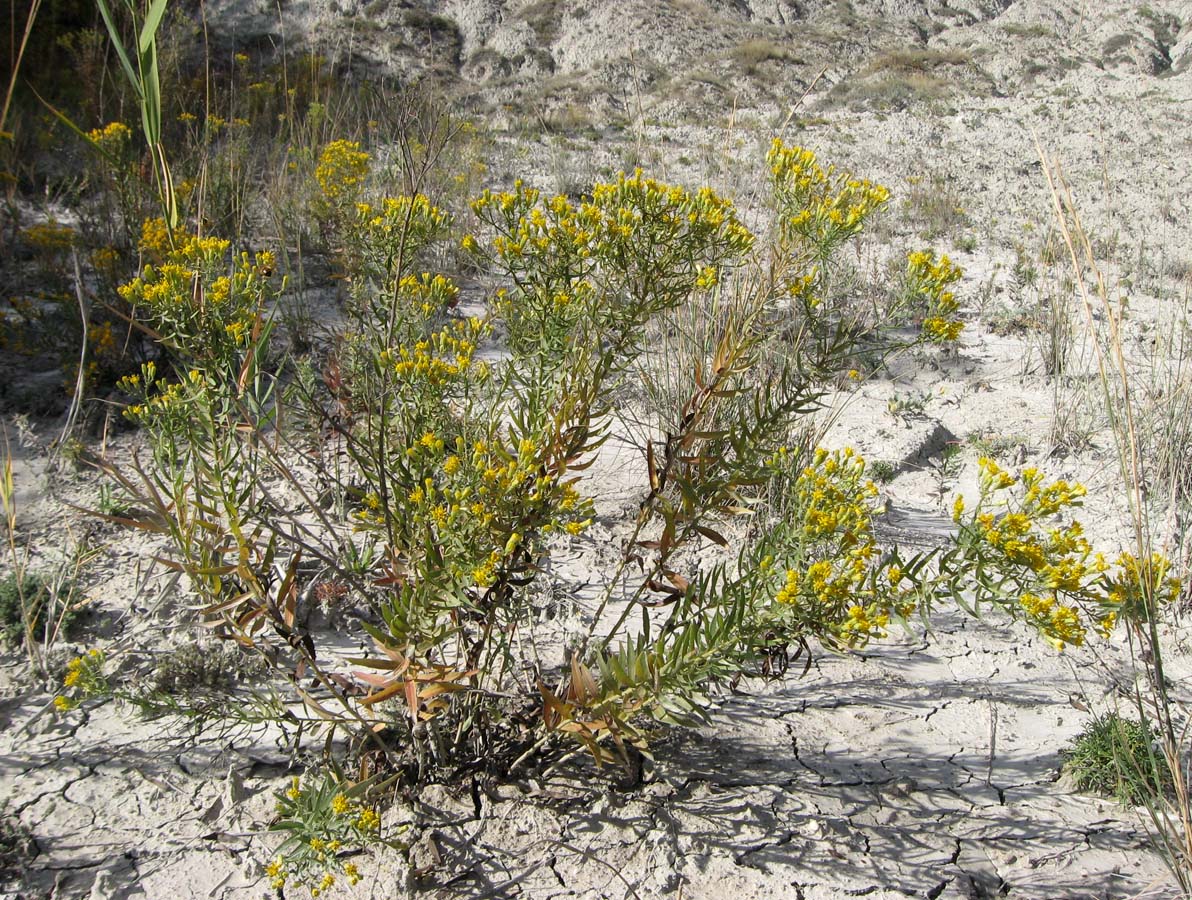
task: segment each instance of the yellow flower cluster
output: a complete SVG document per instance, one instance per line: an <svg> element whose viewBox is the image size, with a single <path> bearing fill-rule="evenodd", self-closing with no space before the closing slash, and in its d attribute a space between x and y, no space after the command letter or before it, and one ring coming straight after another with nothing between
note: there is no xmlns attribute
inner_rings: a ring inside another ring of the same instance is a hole
<svg viewBox="0 0 1192 900"><path fill-rule="evenodd" d="M173 250L175 236L181 234L179 230L171 231L163 218L158 217L144 220L141 227L141 235L138 245L139 250L152 260L161 261Z"/></svg>
<svg viewBox="0 0 1192 900"><path fill-rule="evenodd" d="M820 302L816 295L816 289L819 283L819 269L814 268L809 272L789 278L785 286L786 292L791 299L800 303L809 310L816 308Z"/></svg>
<svg viewBox="0 0 1192 900"><path fill-rule="evenodd" d="M851 534L855 537L868 536L871 526L872 500L877 494L876 485L864 478L865 462L850 446L841 451L829 452L822 448L816 450L813 464L805 468L796 487L797 501L803 513L803 528L808 540L817 540L839 532Z"/></svg>
<svg viewBox="0 0 1192 900"><path fill-rule="evenodd" d="M703 250L702 255L735 257L747 252L753 245L755 238L737 218L733 203L706 186L693 192L644 177L639 168L630 177L622 173L616 182L596 184L593 188L591 205L599 212L601 232L614 251L625 246L624 241L632 238L644 228L647 236L675 236L679 234Z"/></svg>
<svg viewBox="0 0 1192 900"><path fill-rule="evenodd" d="M280 890L284 888L287 882L287 871L283 860L279 858L270 862L266 867L266 873L270 880L271 887L276 890Z"/></svg>
<svg viewBox="0 0 1192 900"><path fill-rule="evenodd" d="M74 229L52 219L46 222L29 226L21 231L22 238L33 247L44 252L53 253L69 250L74 244L76 237L76 233Z"/></svg>
<svg viewBox="0 0 1192 900"><path fill-rule="evenodd" d="M1044 530L1039 524L1069 507L1078 505L1085 492L1084 486L1060 480L1047 484L1036 469L1030 468L1023 471L1020 478L1004 471L992 459L982 458L979 462L981 487L984 497L1020 484L1024 491L1017 508L1007 510L998 515L990 512L979 512L973 520L983 542L1001 554L1008 563L1027 567L1041 579L1044 586L1052 590L1075 594L1085 589L1089 576L1103 569L1088 562L1092 550L1077 520L1065 526ZM958 501L954 517L959 522L963 517L963 503Z"/></svg>
<svg viewBox="0 0 1192 900"><path fill-rule="evenodd" d="M490 330L486 323L476 318L454 320L443 328L408 347L402 346L395 350L382 351L381 365L389 365L400 378L407 382L427 383L437 387L457 382L469 383L487 378L487 367L474 361L478 343ZM420 296L419 308L441 304L445 295L453 297L457 289L443 278L446 286L434 284L442 278L419 282L411 276L406 277L410 283L407 296Z"/></svg>
<svg viewBox="0 0 1192 900"><path fill-rule="evenodd" d="M54 697L53 706L58 713L65 714L77 708L78 702L72 698L62 695Z"/></svg>
<svg viewBox="0 0 1192 900"><path fill-rule="evenodd" d="M355 821L355 826L361 831L374 833L378 831L380 827L380 816L372 808L362 808L359 813Z"/></svg>
<svg viewBox="0 0 1192 900"><path fill-rule="evenodd" d="M426 196L420 194L413 196L385 197L378 204L362 202L355 205L356 219L346 240L349 262L356 266L358 273L386 279L396 276L399 262L406 271L422 249L448 232L452 222L451 214L432 205Z"/></svg>
<svg viewBox="0 0 1192 900"><path fill-rule="evenodd" d="M872 639L884 637L891 607L885 597L877 598L866 586L869 568L867 560L859 555L844 559L821 559L811 564L802 572L797 569L786 569L784 584L775 596L776 603L794 609L805 628L831 643L839 643L852 648L862 647ZM854 601L868 597L871 601L863 605Z"/></svg>
<svg viewBox="0 0 1192 900"><path fill-rule="evenodd" d="M1048 640L1058 648L1082 644L1088 631L1077 605L1106 606L1098 585L1107 567L1101 555L1093 553L1079 521L1050 525L1055 517L1080 503L1086 492L1082 485L1061 480L1047 482L1036 468L1025 468L1018 476L1006 471L990 458L979 459L980 500L971 514L958 499L953 516L961 527L960 545L969 552L961 564L977 574L978 590L989 589L996 595L1008 577L1020 589L1015 603ZM1099 618L1101 630L1105 630L1107 619Z"/></svg>
<svg viewBox="0 0 1192 900"><path fill-rule="evenodd" d="M103 652L97 648L92 648L86 655L75 658L68 663L67 670L64 680L64 685L68 687L85 686L88 680L93 678L102 665L104 658Z"/></svg>
<svg viewBox="0 0 1192 900"><path fill-rule="evenodd" d="M116 343L111 322L102 322L88 332L88 342L94 355L101 357L105 357L114 353L116 349Z"/></svg>
<svg viewBox="0 0 1192 900"><path fill-rule="evenodd" d="M719 282L719 274L717 269L712 266L706 266L700 272L695 283L696 288L702 290L707 290L716 286Z"/></svg>
<svg viewBox="0 0 1192 900"><path fill-rule="evenodd" d="M990 458L979 459L979 499L971 512L959 497L952 514L959 527L954 548L940 556L940 578L950 592L970 591L977 606L989 601L1024 615L1056 649L1083 644L1091 630L1106 637L1122 619L1135 626L1146 622L1165 604L1177 601L1183 586L1171 573L1172 561L1157 552L1142 559L1124 552L1112 567L1101 552L1094 552L1078 519L1063 520L1058 517L1081 505L1087 492L1083 485L1061 479L1049 481L1033 466L1015 474L1005 470Z"/></svg>
<svg viewBox="0 0 1192 900"><path fill-rule="evenodd" d="M746 253L755 239L737 217L732 203L706 188L692 192L644 177L640 171L593 187L591 199L576 206L563 194L548 199L519 181L507 192L486 191L471 204L478 217L492 228L491 257L513 278L517 292L497 298L500 312L510 324L512 342L516 348L520 331L536 336L546 335L562 346L571 325L587 314L607 322L617 315L639 316L644 308L662 309L694 290L707 290L720 281L724 265ZM483 256L486 252L474 238L465 238L464 247Z"/></svg>
<svg viewBox="0 0 1192 900"><path fill-rule="evenodd" d="M439 232L450 226L452 219L450 213L433 206L425 195L418 194L413 196L383 197L379 206L371 203L361 202L356 204L358 226L374 234L388 244L393 236L402 234L408 222L420 223L420 227L429 231Z"/></svg>
<svg viewBox="0 0 1192 900"><path fill-rule="evenodd" d="M54 708L62 714L77 708L80 699L109 694L108 683L102 672L105 657L104 653L96 647L81 656L75 658L69 662L63 679L63 686L75 693L74 697L61 695L54 698Z"/></svg>
<svg viewBox="0 0 1192 900"><path fill-rule="evenodd" d="M327 145L323 150L315 169L315 177L325 198L332 202L349 199L355 196L369 173L369 154L360 150L360 144L354 141L336 140Z"/></svg>
<svg viewBox="0 0 1192 900"><path fill-rule="evenodd" d="M981 487L984 497L1017 485L1026 490L1015 508L1007 510L998 515L988 512L979 513L975 519L989 545L1000 549L1015 561L1028 565L1035 570L1050 573L1058 571L1071 572L1076 564L1070 555L1075 554L1082 561L1092 552L1079 522L1074 521L1065 527L1043 530L1039 524L1069 507L1077 506L1086 492L1084 486L1060 480L1046 485L1036 469L1025 469L1019 478L1003 470L991 458L981 458L979 462ZM1071 582L1073 576L1067 575L1062 580Z"/></svg>
<svg viewBox="0 0 1192 900"><path fill-rule="evenodd" d="M114 121L103 127L93 129L87 133L88 139L102 150L110 154L117 154L125 148L130 140L132 133L129 127L118 121Z"/></svg>
<svg viewBox="0 0 1192 900"><path fill-rule="evenodd" d="M480 218L494 225L498 232L492 243L495 254L508 265L532 272L531 261L545 262L550 254L560 254L560 259L570 261L570 277L583 277L593 269L592 261L603 232L607 231L627 238L634 233L634 217L628 209L606 215L595 202L585 202L577 209L566 196L559 194L540 206L540 192L517 181L512 192L484 191L471 205ZM548 267L541 272L550 282L558 281L560 273Z"/></svg>
<svg viewBox="0 0 1192 900"><path fill-rule="evenodd" d="M945 254L936 259L934 251L914 251L908 254L907 283L908 289L917 304L926 308L921 329L931 343L950 343L958 340L965 325L955 317L959 306L954 294L948 287L961 278L962 272Z"/></svg>
<svg viewBox="0 0 1192 900"><path fill-rule="evenodd" d="M830 166L826 169L820 166L814 153L802 147L786 145L775 137L766 158L783 229L788 236L801 238L814 248L817 256L826 257L841 243L859 233L870 216L888 203L889 193L886 188Z"/></svg>
<svg viewBox="0 0 1192 900"><path fill-rule="evenodd" d="M1020 605L1027 614L1028 618L1047 638L1057 650L1062 650L1067 645L1080 646L1084 642L1086 630L1076 609L1059 603L1054 595L1041 597L1030 593L1024 593L1020 599Z"/></svg>
<svg viewBox="0 0 1192 900"><path fill-rule="evenodd" d="M403 276L398 283L398 296L403 305L409 310L419 313L424 317L429 317L443 312L455 306L459 295L459 288L454 282L440 274L432 276L422 272L421 276L407 275ZM468 320L476 325L474 331L479 332L479 320Z"/></svg>
<svg viewBox="0 0 1192 900"><path fill-rule="evenodd" d="M842 562L828 559L823 559L810 564L804 572L793 569L786 570L786 583L776 596L778 602L791 605L803 602L808 592L821 607L830 609L849 599L864 579L866 569L862 560L854 559Z"/></svg>
<svg viewBox="0 0 1192 900"><path fill-rule="evenodd" d="M91 253L91 262L97 273L104 278L113 281L117 279L119 273L120 253L114 247L99 247Z"/></svg>
<svg viewBox="0 0 1192 900"><path fill-rule="evenodd" d="M272 888L279 891L291 882L309 888L312 895L317 897L329 891L336 883L339 870L351 886L357 884L362 876L355 863L341 863L341 852L355 847L365 847L377 840L381 823L379 813L341 790L333 783L325 781L320 785L304 786L296 775L287 790L278 796L277 812L280 821L276 828L289 835L265 870Z"/></svg>
<svg viewBox="0 0 1192 900"><path fill-rule="evenodd" d="M188 408L192 400L191 391L205 383L201 373L191 369L186 379L168 383L155 381L153 361L143 365L141 376L135 374L123 377L117 385L121 389L141 396L142 402L130 404L124 411L125 417L141 424L163 424L168 421L183 419L189 415Z"/></svg>
<svg viewBox="0 0 1192 900"><path fill-rule="evenodd" d="M866 606L856 605L850 606L847 619L839 627L846 643L851 647L863 646L872 639L885 637L889 619L889 615L885 608L876 603L871 603Z"/></svg>
<svg viewBox="0 0 1192 900"><path fill-rule="evenodd" d="M159 261L145 266L140 277L117 288L120 295L130 305L142 307L164 339L193 353L197 351L222 358L247 344L252 337L269 291L268 281L277 262L271 253L261 251L251 258L244 252L233 258L229 273L227 240L190 234L180 229L171 234L160 218L143 223L141 246L146 255Z"/></svg>
<svg viewBox="0 0 1192 900"><path fill-rule="evenodd" d="M1085 487L1079 483L1073 484L1061 479L1046 485L1041 474L1035 467L1022 470L1021 477L1022 486L1027 490L1024 497L1024 507L1041 517L1053 516L1062 510L1070 506L1078 505L1087 492ZM982 459L983 465L988 466L991 461Z"/></svg>
<svg viewBox="0 0 1192 900"><path fill-rule="evenodd" d="M840 451L817 450L810 465L803 469L792 488L792 500L802 525L793 535L793 556L775 600L791 624L803 633L814 633L829 643L852 647L863 647L869 640L884 636L891 611L899 606L901 573L891 568L884 582L874 577L877 554L872 528L873 502L878 490L864 475L865 463L850 447ZM772 463L782 465L786 455L782 450Z"/></svg>
<svg viewBox="0 0 1192 900"><path fill-rule="evenodd" d="M978 461L980 487L983 494L992 491L1005 489L1014 486L1018 481L1017 477L1002 469L995 460L990 457L981 457Z"/></svg>
<svg viewBox="0 0 1192 900"><path fill-rule="evenodd" d="M1175 602L1180 596L1182 585L1180 579L1171 574L1172 562L1162 554L1156 553L1140 558L1130 552L1123 552L1116 561L1117 570L1107 581L1107 606L1115 619L1124 616L1136 622L1146 622L1163 606Z"/></svg>
<svg viewBox="0 0 1192 900"><path fill-rule="evenodd" d="M573 480L547 473L541 458L542 451L534 441L524 437L511 447L497 440L475 440L470 444L461 436L448 441L429 430L411 442L404 455L412 478L405 492L391 499L398 521L421 524L417 528L430 527L443 555L442 564L448 575L459 582L485 589L495 581L503 561L511 557L527 538L526 523L533 522L535 530L544 535L559 532L576 535L591 524L590 502L579 495ZM378 492L366 492L355 515L362 528L382 527L387 522ZM410 554L424 553L426 532L420 530L411 537Z"/></svg>

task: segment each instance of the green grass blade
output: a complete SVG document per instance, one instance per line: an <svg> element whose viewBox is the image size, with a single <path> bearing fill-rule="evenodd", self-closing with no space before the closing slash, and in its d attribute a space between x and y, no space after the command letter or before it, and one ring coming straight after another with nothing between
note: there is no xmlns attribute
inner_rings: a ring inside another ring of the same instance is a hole
<svg viewBox="0 0 1192 900"><path fill-rule="evenodd" d="M156 146L155 153L161 170L162 198L167 222L171 229L179 228L179 213L176 193L173 184L171 171L165 155L164 148L159 142Z"/></svg>
<svg viewBox="0 0 1192 900"><path fill-rule="evenodd" d="M139 52L143 54L148 48L154 44L156 34L168 5L168 0L154 0L150 6L139 36Z"/></svg>
<svg viewBox="0 0 1192 900"><path fill-rule="evenodd" d="M148 143L152 145L160 144L161 137L161 104L160 83L155 43L151 43L149 47L141 53L140 59L142 78L141 86L142 102L142 121Z"/></svg>
<svg viewBox="0 0 1192 900"><path fill-rule="evenodd" d="M116 52L122 67L130 84L139 97L143 96L141 86L141 82L122 44L119 31L116 27L106 0L95 0L109 34L112 45Z"/></svg>

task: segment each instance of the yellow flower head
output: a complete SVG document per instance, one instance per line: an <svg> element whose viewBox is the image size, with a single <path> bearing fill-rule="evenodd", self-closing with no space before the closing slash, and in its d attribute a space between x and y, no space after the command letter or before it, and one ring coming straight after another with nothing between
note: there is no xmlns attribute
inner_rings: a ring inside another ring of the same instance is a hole
<svg viewBox="0 0 1192 900"><path fill-rule="evenodd" d="M367 176L369 169L369 154L360 150L359 142L344 140L337 140L327 145L322 152L314 175L325 197L332 201L349 198L355 195Z"/></svg>

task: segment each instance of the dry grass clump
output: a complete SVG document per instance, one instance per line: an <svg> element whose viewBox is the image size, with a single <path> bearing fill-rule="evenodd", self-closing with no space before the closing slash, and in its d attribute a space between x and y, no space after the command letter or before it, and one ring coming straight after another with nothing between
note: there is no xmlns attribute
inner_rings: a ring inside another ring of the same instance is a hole
<svg viewBox="0 0 1192 900"><path fill-rule="evenodd" d="M1054 37L1054 31L1050 28L1040 23L1033 24L1011 23L1007 23L1000 26L1001 30L1006 34L1014 37L1027 38L1037 38Z"/></svg>
<svg viewBox="0 0 1192 900"><path fill-rule="evenodd" d="M954 73L941 71L949 69L973 69L973 57L969 51L955 48L943 49L924 48L894 51L878 57L853 76L837 83L828 96L835 102L855 106L902 109L915 104L941 101L953 95L959 83Z"/></svg>
<svg viewBox="0 0 1192 900"><path fill-rule="evenodd" d="M950 238L969 226L970 220L965 204L964 195L956 179L940 172L934 172L924 176L911 176L906 179L907 186L902 201L906 216L906 221L923 240L934 242Z"/></svg>
<svg viewBox="0 0 1192 900"><path fill-rule="evenodd" d="M518 12L519 16L529 24L540 44L545 45L551 45L557 39L562 25L562 21L567 9L567 4L561 0L537 0Z"/></svg>
<svg viewBox="0 0 1192 900"><path fill-rule="evenodd" d="M832 87L829 97L837 103L854 106L864 106L880 109L903 109L915 104L944 100L953 94L952 84L928 74L918 73L897 73L874 79L845 80Z"/></svg>
<svg viewBox="0 0 1192 900"><path fill-rule="evenodd" d="M802 63L801 59L788 48L769 38L754 38L740 43L730 51L729 57L740 66L747 75L755 75L764 64L771 61L780 62Z"/></svg>
<svg viewBox="0 0 1192 900"><path fill-rule="evenodd" d="M871 73L889 71L931 73L944 66L966 66L972 63L972 56L969 51L956 48L939 49L924 48L918 49L894 51L877 58L866 67L865 71Z"/></svg>

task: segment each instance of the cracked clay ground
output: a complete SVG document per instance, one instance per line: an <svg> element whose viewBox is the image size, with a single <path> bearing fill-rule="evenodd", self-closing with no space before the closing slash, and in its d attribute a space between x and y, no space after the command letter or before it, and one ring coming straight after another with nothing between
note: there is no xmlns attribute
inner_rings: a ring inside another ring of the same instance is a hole
<svg viewBox="0 0 1192 900"><path fill-rule="evenodd" d="M1108 801L1077 795L1058 776L1058 749L1083 718L1069 698L1081 689L1081 670L1046 650L1025 629L1000 629L957 616L944 619L931 642L911 635L864 657L821 657L805 677L727 697L713 728L675 733L657 747L657 762L641 788L617 789L615 776L578 761L549 781L427 789L413 801L420 819L434 824L418 831L413 858L426 875L415 881L385 859L361 865L366 877L351 896L503 897L870 898L958 898L1161 897L1163 871L1132 815ZM0 777L8 787L9 808L33 833L38 854L0 897L267 897L260 843L252 840L271 815L272 791L284 783L286 759L264 735L192 742L107 706L69 723L46 714L41 700L7 705L0 754Z"/></svg>

